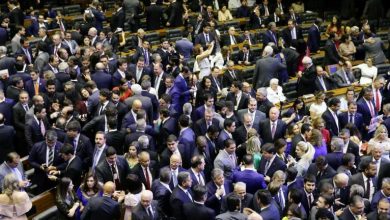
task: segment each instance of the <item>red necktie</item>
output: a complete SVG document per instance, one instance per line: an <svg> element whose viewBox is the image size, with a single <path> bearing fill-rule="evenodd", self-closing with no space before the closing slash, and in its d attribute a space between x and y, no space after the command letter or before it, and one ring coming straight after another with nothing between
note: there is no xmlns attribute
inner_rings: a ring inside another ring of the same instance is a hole
<svg viewBox="0 0 390 220"><path fill-rule="evenodd" d="M380 104L380 100L379 91L377 88L376 93L376 98L375 102L376 100L375 105L376 111L380 112L379 111L381 106Z"/></svg>
<svg viewBox="0 0 390 220"><path fill-rule="evenodd" d="M150 181L149 176L148 167L146 167L145 170L146 185L146 189L148 189L149 191L150 187Z"/></svg>

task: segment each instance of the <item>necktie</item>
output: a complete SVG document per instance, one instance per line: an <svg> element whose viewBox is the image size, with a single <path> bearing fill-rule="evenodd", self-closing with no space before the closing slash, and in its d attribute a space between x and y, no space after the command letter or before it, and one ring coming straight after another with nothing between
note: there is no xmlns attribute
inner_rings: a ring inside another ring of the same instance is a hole
<svg viewBox="0 0 390 220"><path fill-rule="evenodd" d="M235 74L234 71L232 71L230 72L233 79L234 80L236 80L237 79Z"/></svg>
<svg viewBox="0 0 390 220"><path fill-rule="evenodd" d="M187 189L186 193L188 197L189 197L191 201L193 201L192 198L192 197L188 190Z"/></svg>
<svg viewBox="0 0 390 220"><path fill-rule="evenodd" d="M236 163L236 159L235 161L234 155L230 154L232 155L229 156L232 161L232 162L234 165L235 167Z"/></svg>
<svg viewBox="0 0 390 220"><path fill-rule="evenodd" d="M339 130L339 126L338 119L336 113L332 111L332 114L335 122L338 130Z"/></svg>
<svg viewBox="0 0 390 220"><path fill-rule="evenodd" d="M149 57L148 50L146 49L144 49L145 64L147 66L149 66Z"/></svg>
<svg viewBox="0 0 390 220"><path fill-rule="evenodd" d="M346 83L349 84L350 84L350 81L346 72L344 72L344 76L346 80Z"/></svg>
<svg viewBox="0 0 390 220"><path fill-rule="evenodd" d="M152 212L152 208L150 205L147 209L147 213L150 218L151 216L151 219L154 219L153 210Z"/></svg>
<svg viewBox="0 0 390 220"><path fill-rule="evenodd" d="M39 121L39 122L41 133L44 137L45 136L45 132L46 132L45 126L42 120Z"/></svg>
<svg viewBox="0 0 390 220"><path fill-rule="evenodd" d="M26 57L27 57L29 63L31 64L32 63L31 56L28 50L29 49L24 49Z"/></svg>
<svg viewBox="0 0 390 220"><path fill-rule="evenodd" d="M270 162L268 159L265 166L264 175L266 176L267 173L270 166Z"/></svg>
<svg viewBox="0 0 390 220"><path fill-rule="evenodd" d="M275 135L276 129L276 123L274 122L272 122L271 135L272 133L272 138L273 140Z"/></svg>
<svg viewBox="0 0 390 220"><path fill-rule="evenodd" d="M178 183L177 180L176 172L174 171L172 171L172 178L174 187L176 187Z"/></svg>
<svg viewBox="0 0 390 220"><path fill-rule="evenodd" d="M349 121L349 123L354 123L354 119L353 114L350 114Z"/></svg>
<svg viewBox="0 0 390 220"><path fill-rule="evenodd" d="M368 105L370 111L371 117L374 117L375 116L375 112L374 107L371 101L370 102L369 100Z"/></svg>
<svg viewBox="0 0 390 220"><path fill-rule="evenodd" d="M319 182L320 181L322 176L322 172L320 170L317 174L317 182Z"/></svg>
<svg viewBox="0 0 390 220"><path fill-rule="evenodd" d="M371 178L367 178L367 182L366 187L367 185L366 191L365 198L370 199L371 191Z"/></svg>
<svg viewBox="0 0 390 220"><path fill-rule="evenodd" d="M379 113L381 105L380 100L381 102L380 98L379 89L376 90L375 98L376 96L375 101L375 105L376 111L378 111Z"/></svg>
<svg viewBox="0 0 390 220"><path fill-rule="evenodd" d="M54 55L57 56L59 56L57 54L57 50L58 50L57 46L54 46Z"/></svg>
<svg viewBox="0 0 390 220"><path fill-rule="evenodd" d="M231 37L231 44L234 45L236 44L236 41L234 36L232 34Z"/></svg>
<svg viewBox="0 0 390 220"><path fill-rule="evenodd" d="M93 171L96 166L98 162L99 151L100 150L96 149L94 154L93 163L92 169Z"/></svg>
<svg viewBox="0 0 390 220"><path fill-rule="evenodd" d="M248 37L247 35L246 39L249 45L252 45L250 39L249 35Z"/></svg>
<svg viewBox="0 0 390 220"><path fill-rule="evenodd" d="M150 179L148 169L148 167L145 167L144 171L145 169L145 171L146 187L145 185L146 189L148 189L149 191L150 187Z"/></svg>
<svg viewBox="0 0 390 220"><path fill-rule="evenodd" d="M275 44L277 45L277 40L275 35L271 30L271 34L273 38Z"/></svg>
<svg viewBox="0 0 390 220"><path fill-rule="evenodd" d="M28 105L23 105L24 110L27 112L29 109Z"/></svg>
<svg viewBox="0 0 390 220"><path fill-rule="evenodd" d="M308 196L308 203L309 211L311 209L313 201L313 195L310 193Z"/></svg>
<svg viewBox="0 0 390 220"><path fill-rule="evenodd" d="M285 201L283 193L281 189L280 189L278 193L279 195L278 194L279 200L279 202L282 210L284 210L285 205Z"/></svg>
<svg viewBox="0 0 390 220"><path fill-rule="evenodd" d="M291 35L292 39L296 39L296 34L295 29L294 27L291 31Z"/></svg>
<svg viewBox="0 0 390 220"><path fill-rule="evenodd" d="M38 95L39 93L39 85L38 81L35 81L34 84L34 89L35 95Z"/></svg>
<svg viewBox="0 0 390 220"><path fill-rule="evenodd" d="M74 138L73 143L74 150L76 153L77 147L77 140L75 139Z"/></svg>
<svg viewBox="0 0 390 220"><path fill-rule="evenodd" d="M199 172L198 174L199 184L203 186L204 186L204 182Z"/></svg>
<svg viewBox="0 0 390 220"><path fill-rule="evenodd" d="M103 113L104 109L104 105L102 105L99 111L98 115L101 115Z"/></svg>
<svg viewBox="0 0 390 220"><path fill-rule="evenodd" d="M323 87L324 91L327 91L327 89L324 81L322 76L319 76L318 78L322 87Z"/></svg>
<svg viewBox="0 0 390 220"><path fill-rule="evenodd" d="M120 189L120 187L121 189L119 176L116 169L115 164L111 164L111 169L113 176L113 180L116 186L116 189Z"/></svg>
<svg viewBox="0 0 390 220"><path fill-rule="evenodd" d="M53 165L54 156L53 147L49 147L48 163L48 167L49 166Z"/></svg>
<svg viewBox="0 0 390 220"><path fill-rule="evenodd" d="M209 36L210 35L206 34L206 41L208 44L209 40Z"/></svg>

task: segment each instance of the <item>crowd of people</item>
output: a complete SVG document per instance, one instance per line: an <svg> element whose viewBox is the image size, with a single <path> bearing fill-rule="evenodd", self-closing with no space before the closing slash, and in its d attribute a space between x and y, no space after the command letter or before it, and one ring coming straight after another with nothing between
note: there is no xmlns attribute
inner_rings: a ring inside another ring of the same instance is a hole
<svg viewBox="0 0 390 220"><path fill-rule="evenodd" d="M369 19L381 1L368 0L360 14L351 13L347 23L334 15L325 29L323 19L316 18L304 38L301 17L306 10L303 1L200 0L138 1L117 1L111 8L103 1L94 0L83 12L83 22L68 23L63 11L53 9L52 4L44 10L33 10L33 2L39 7L48 3L44 1L29 1L7 0L8 13L1 11L0 42L0 49L0 163L0 219L24 219L32 204L28 194L38 194L54 188L58 219L131 219L135 220L184 219L315 220L382 220L390 218L390 82L387 75L379 74L377 66L388 63L385 44L375 33L379 28ZM183 27L180 38L163 38L157 43L149 41L140 21L146 17L146 31ZM284 86L293 77L297 78L296 98L283 94ZM251 80L237 69L237 65L253 67ZM224 23L237 18L247 18L248 23L223 27ZM346 87L345 96L333 97L326 92ZM311 57L325 50L323 63L315 63ZM312 95L316 101L309 103L302 96ZM28 177L23 164L34 169ZM108 9L113 11L110 20L103 11ZM293 103L289 109L280 108L289 101ZM320 38L324 35L328 38L323 47ZM31 24L23 25L25 19L31 19ZM250 49L260 46L262 53ZM362 16L361 23L352 18ZM127 31L135 33L128 37ZM240 47L238 52L231 48Z"/></svg>

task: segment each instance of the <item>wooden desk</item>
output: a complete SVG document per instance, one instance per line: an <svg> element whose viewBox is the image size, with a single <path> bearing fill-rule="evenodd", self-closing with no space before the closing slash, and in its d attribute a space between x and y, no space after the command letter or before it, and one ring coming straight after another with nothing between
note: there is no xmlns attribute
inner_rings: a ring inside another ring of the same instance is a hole
<svg viewBox="0 0 390 220"><path fill-rule="evenodd" d="M56 188L53 188L40 194L36 196L31 199L32 203L32 208L27 214L29 220L30 220L37 215L50 208L54 205L55 205L55 198Z"/></svg>

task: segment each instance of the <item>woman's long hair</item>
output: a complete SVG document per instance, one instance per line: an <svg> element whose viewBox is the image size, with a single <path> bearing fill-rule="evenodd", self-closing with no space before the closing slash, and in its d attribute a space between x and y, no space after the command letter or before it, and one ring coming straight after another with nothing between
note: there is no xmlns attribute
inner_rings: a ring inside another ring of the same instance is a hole
<svg viewBox="0 0 390 220"><path fill-rule="evenodd" d="M2 189L3 189L3 193L6 194L12 201L12 196L13 192L19 190L19 182L15 174L11 173L9 174L7 174L4 178Z"/></svg>
<svg viewBox="0 0 390 220"><path fill-rule="evenodd" d="M93 178L95 183L93 187L92 186L92 190L96 193L100 191L100 186L98 182L97 177L93 172L88 172L85 176L83 182L83 184L81 186L81 190L85 193L87 193L90 189L88 187L87 182L90 177L92 177Z"/></svg>

